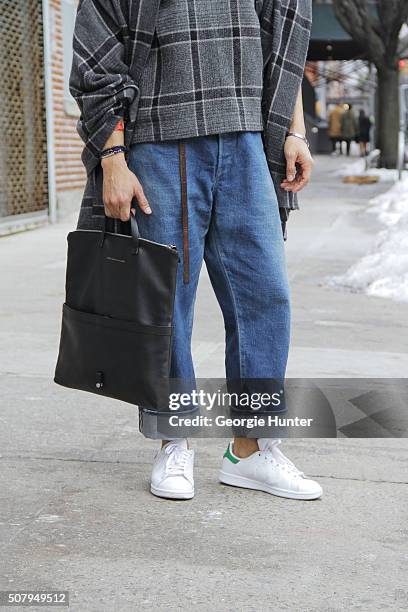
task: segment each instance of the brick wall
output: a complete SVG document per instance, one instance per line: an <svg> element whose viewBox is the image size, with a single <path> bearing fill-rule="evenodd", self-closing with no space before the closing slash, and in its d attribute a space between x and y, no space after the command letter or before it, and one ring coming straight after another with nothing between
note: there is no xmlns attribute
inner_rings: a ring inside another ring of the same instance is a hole
<svg viewBox="0 0 408 612"><path fill-rule="evenodd" d="M54 130L56 173L57 193L75 189L83 189L85 181L85 171L80 156L83 148L81 139L76 131L77 116L72 113L73 109L67 107L64 94L64 72L62 26L61 0L49 0L52 26L51 38L52 42L52 71L53 75L52 82L53 96Z"/></svg>

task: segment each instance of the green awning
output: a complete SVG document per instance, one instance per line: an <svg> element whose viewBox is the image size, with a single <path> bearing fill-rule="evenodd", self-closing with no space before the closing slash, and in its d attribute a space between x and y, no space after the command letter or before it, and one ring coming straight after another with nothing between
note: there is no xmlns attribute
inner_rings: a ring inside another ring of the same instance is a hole
<svg viewBox="0 0 408 612"><path fill-rule="evenodd" d="M327 60L342 60L363 59L365 54L363 49L351 39L350 35L342 28L335 15L332 5L328 4L319 4L313 3L313 22L308 55L308 59L312 61Z"/></svg>
<svg viewBox="0 0 408 612"><path fill-rule="evenodd" d="M326 4L322 5L313 3L313 20L311 38L313 40L319 40L342 41L351 40L351 38L347 32L341 26L336 17L332 6Z"/></svg>

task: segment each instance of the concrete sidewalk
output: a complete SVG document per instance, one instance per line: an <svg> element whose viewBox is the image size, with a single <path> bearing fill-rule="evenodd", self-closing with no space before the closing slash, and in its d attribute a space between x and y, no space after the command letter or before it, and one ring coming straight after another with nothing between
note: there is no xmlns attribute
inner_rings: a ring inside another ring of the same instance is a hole
<svg viewBox="0 0 408 612"><path fill-rule="evenodd" d="M59 388L51 381L58 347L61 303L63 299L66 235L75 225L75 216L70 216L58 225L0 239L0 404L0 589L68 589L74 612L124 612L149 609L170 610L228 611L289 610L293 612L408 610L408 535L406 512L408 497L408 444L406 439L291 440L284 444L290 458L324 486L325 496L317 502L295 502L218 485L217 474L225 442L221 440L197 441L196 498L190 502L169 502L152 497L148 490L150 466L156 445L140 437L136 411L130 406ZM330 174L338 163L337 159L320 158L317 164L315 180L302 199L302 212L294 214L289 224L288 258L294 305L293 343L289 368L290 376L406 376L408 361L407 306L385 300L337 291L326 286L325 277L342 272L375 242L376 222L364 213L369 198L388 186L345 186ZM220 376L223 372L223 325L205 272L199 290L194 343L198 376Z"/></svg>

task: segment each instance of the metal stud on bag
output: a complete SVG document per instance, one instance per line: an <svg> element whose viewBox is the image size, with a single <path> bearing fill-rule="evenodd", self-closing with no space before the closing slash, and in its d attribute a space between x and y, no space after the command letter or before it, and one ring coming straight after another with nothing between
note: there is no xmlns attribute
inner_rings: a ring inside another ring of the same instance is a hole
<svg viewBox="0 0 408 612"><path fill-rule="evenodd" d="M95 373L97 374L96 384L95 385L97 389L101 389L102 388L104 383L103 382L103 372L99 372Z"/></svg>

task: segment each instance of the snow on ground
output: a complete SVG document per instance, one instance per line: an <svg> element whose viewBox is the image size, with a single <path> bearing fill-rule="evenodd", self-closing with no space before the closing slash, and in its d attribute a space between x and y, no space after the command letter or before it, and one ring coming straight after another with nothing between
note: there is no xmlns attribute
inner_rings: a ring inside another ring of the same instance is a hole
<svg viewBox="0 0 408 612"><path fill-rule="evenodd" d="M373 206L368 209L368 213L377 215L378 220L384 225L384 229L379 233L378 240L375 250L358 261L342 275L328 279L329 285L344 288L374 296L389 298L400 301L408 302L408 177L404 176L403 180L397 183L385 193L372 199L369 203Z"/></svg>
<svg viewBox="0 0 408 612"><path fill-rule="evenodd" d="M333 174L338 177L353 176L378 176L379 182L388 181L394 181L398 180L398 171L394 169L390 169L370 167L366 168L366 158L360 158L352 162L348 161L339 167ZM374 150L367 156L367 162L368 166L376 162L379 154L379 150Z"/></svg>

